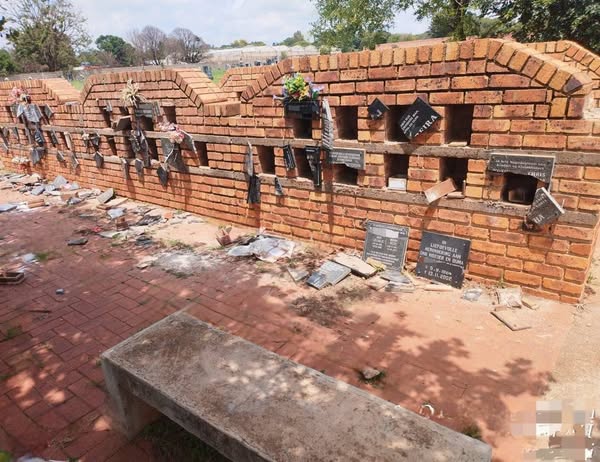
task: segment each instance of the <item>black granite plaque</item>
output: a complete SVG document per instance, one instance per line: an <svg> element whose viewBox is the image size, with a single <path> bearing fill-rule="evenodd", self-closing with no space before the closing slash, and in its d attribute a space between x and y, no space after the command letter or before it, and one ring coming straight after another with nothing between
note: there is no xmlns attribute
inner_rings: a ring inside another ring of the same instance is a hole
<svg viewBox="0 0 600 462"><path fill-rule="evenodd" d="M97 152L94 155L94 160L97 168L102 168L104 164L104 157L101 153Z"/></svg>
<svg viewBox="0 0 600 462"><path fill-rule="evenodd" d="M51 130L49 133L50 139L53 146L57 146L58 144L58 139L56 134L54 130Z"/></svg>
<svg viewBox="0 0 600 462"><path fill-rule="evenodd" d="M471 244L470 240L462 239L436 233L425 231L424 230L416 270L416 274L422 277L459 288L461 287L464 279L464 274L468 261Z"/></svg>
<svg viewBox="0 0 600 462"><path fill-rule="evenodd" d="M37 128L36 128L34 132L34 139L38 146L44 146L45 142L45 140L42 132L41 129Z"/></svg>
<svg viewBox="0 0 600 462"><path fill-rule="evenodd" d="M278 196L285 196L284 191L280 181L278 177L275 177L274 181L274 185L275 195Z"/></svg>
<svg viewBox="0 0 600 462"><path fill-rule="evenodd" d="M19 129L17 127L13 127L13 133L16 139L17 143L20 143L20 136Z"/></svg>
<svg viewBox="0 0 600 462"><path fill-rule="evenodd" d="M62 152L58 150L56 152L56 158L58 162L62 163L66 162L66 160Z"/></svg>
<svg viewBox="0 0 600 462"><path fill-rule="evenodd" d="M307 280L307 284L319 290L329 285L329 281L327 279L326 275L321 273L317 271L312 274Z"/></svg>
<svg viewBox="0 0 600 462"><path fill-rule="evenodd" d="M420 98L417 98L413 104L402 114L398 123L402 131L408 139L412 139L419 135L431 127L441 116L430 106Z"/></svg>
<svg viewBox="0 0 600 462"><path fill-rule="evenodd" d="M157 174L160 182L163 187L166 187L168 183L169 175L169 171L168 166L163 166L162 164L158 167L157 172Z"/></svg>
<svg viewBox="0 0 600 462"><path fill-rule="evenodd" d="M364 260L371 258L385 264L387 268L401 271L403 270L409 235L409 228L390 224L372 221L367 221L366 228L367 233L365 241L363 257Z"/></svg>
<svg viewBox="0 0 600 462"><path fill-rule="evenodd" d="M320 188L322 185L322 175L321 152L321 148L317 146L309 146L305 148L305 152L313 177L313 182L316 188Z"/></svg>
<svg viewBox="0 0 600 462"><path fill-rule="evenodd" d="M142 160L140 159L136 159L134 163L135 169L137 173L138 176L142 177L144 173L144 164Z"/></svg>
<svg viewBox="0 0 600 462"><path fill-rule="evenodd" d="M380 119L383 116L385 112L389 111L389 108L382 102L378 98L374 98L376 99L367 107L369 116L372 120Z"/></svg>
<svg viewBox="0 0 600 462"><path fill-rule="evenodd" d="M549 193L545 188L539 188L536 192L532 205L526 216L526 221L540 226L557 220L557 219L566 212Z"/></svg>
<svg viewBox="0 0 600 462"><path fill-rule="evenodd" d="M499 173L512 173L531 176L547 183L551 182L554 166L555 159L551 156L537 156L509 154L491 153L490 160L488 166L488 171Z"/></svg>
<svg viewBox="0 0 600 462"><path fill-rule="evenodd" d="M291 145L287 145L283 147L283 150L284 164L287 170L291 170L296 168L296 164L295 159Z"/></svg>
<svg viewBox="0 0 600 462"><path fill-rule="evenodd" d="M361 170L365 170L365 150L345 148L334 148L329 152L328 159L330 164L342 164L354 169Z"/></svg>
<svg viewBox="0 0 600 462"><path fill-rule="evenodd" d="M248 184L248 189L247 202L250 204L257 204L261 202L261 193L260 188L261 184L260 177L254 174L249 177Z"/></svg>

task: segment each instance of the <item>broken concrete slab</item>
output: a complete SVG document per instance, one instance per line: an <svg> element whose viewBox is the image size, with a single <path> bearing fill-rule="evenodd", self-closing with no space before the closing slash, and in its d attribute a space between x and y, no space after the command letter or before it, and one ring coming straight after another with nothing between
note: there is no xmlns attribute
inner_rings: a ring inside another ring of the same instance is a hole
<svg viewBox="0 0 600 462"><path fill-rule="evenodd" d="M31 190L30 194L34 196L38 196L42 194L45 191L46 187L45 185L38 185Z"/></svg>
<svg viewBox="0 0 600 462"><path fill-rule="evenodd" d="M54 180L52 183L52 184L56 189L60 189L61 188L69 182L63 177L64 176L58 175Z"/></svg>
<svg viewBox="0 0 600 462"><path fill-rule="evenodd" d="M388 281L378 276L374 276L376 277L371 278L366 282L368 286L372 289L377 291L382 289L386 287L388 283Z"/></svg>
<svg viewBox="0 0 600 462"><path fill-rule="evenodd" d="M507 307L512 308L520 308L522 305L522 289L519 287L513 287L509 288L500 288L496 289L496 293L498 301L498 305Z"/></svg>
<svg viewBox="0 0 600 462"><path fill-rule="evenodd" d="M532 327L532 321L534 321L537 314L531 310L513 309L509 308L500 310L493 311L490 313L512 330L517 331L528 329Z"/></svg>
<svg viewBox="0 0 600 462"><path fill-rule="evenodd" d="M17 204L7 203L9 204L0 204L0 213L7 212L14 210L17 206Z"/></svg>
<svg viewBox="0 0 600 462"><path fill-rule="evenodd" d="M363 277L370 277L374 275L377 271L376 269L364 261L362 258L344 253L338 253L332 260L337 263L347 267L351 269L353 273L357 274Z"/></svg>
<svg viewBox="0 0 600 462"><path fill-rule="evenodd" d="M79 246L87 244L88 240L87 238L83 237L82 238L78 238L69 240L67 243L68 246Z"/></svg>
<svg viewBox="0 0 600 462"><path fill-rule="evenodd" d="M309 273L307 269L305 268L295 268L287 267L287 270L291 277L294 282L298 282L308 277Z"/></svg>
<svg viewBox="0 0 600 462"><path fill-rule="evenodd" d="M111 200L114 196L115 195L114 190L113 188L110 188L98 196L96 198L99 204L104 204Z"/></svg>
<svg viewBox="0 0 600 462"><path fill-rule="evenodd" d="M231 460L317 462L336 460L389 462L423 460L474 462L491 461L491 449L488 445L459 433L350 385L284 358L242 339L221 331L182 312L177 312L105 352L102 356L102 366L115 415L122 431L132 437L157 416L159 411L203 440ZM177 380L173 379L173 370L177 370Z"/></svg>
<svg viewBox="0 0 600 462"><path fill-rule="evenodd" d="M128 198L116 198L114 199L107 201L109 202L98 204L97 207L98 209L107 210L112 208L116 208L124 204L124 203L128 201Z"/></svg>

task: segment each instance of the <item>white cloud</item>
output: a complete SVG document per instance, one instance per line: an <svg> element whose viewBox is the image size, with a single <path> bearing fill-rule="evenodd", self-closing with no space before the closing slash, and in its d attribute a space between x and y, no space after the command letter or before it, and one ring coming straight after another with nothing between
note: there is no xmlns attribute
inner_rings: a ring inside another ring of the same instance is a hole
<svg viewBox="0 0 600 462"><path fill-rule="evenodd" d="M169 0L161 2L144 0L72 0L87 19L87 27L93 37L104 34L118 35L126 38L130 30L148 25L154 25L168 32L177 27L189 28L210 44L219 45L229 43L236 39L263 41L269 44L283 39L293 34L297 29L306 34L310 31L310 25L316 18L316 11L311 1L304 0ZM427 30L427 24L417 22L415 16L409 13L399 13L396 18L394 32L418 33Z"/></svg>

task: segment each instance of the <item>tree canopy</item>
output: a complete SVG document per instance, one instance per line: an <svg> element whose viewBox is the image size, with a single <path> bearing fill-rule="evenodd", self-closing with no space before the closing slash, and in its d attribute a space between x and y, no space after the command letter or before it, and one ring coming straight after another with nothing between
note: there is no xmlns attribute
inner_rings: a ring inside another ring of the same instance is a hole
<svg viewBox="0 0 600 462"><path fill-rule="evenodd" d="M100 35L95 42L96 46L99 50L112 56L116 62L118 64L122 66L130 66L134 63L135 51L133 46L120 37L112 35Z"/></svg>
<svg viewBox="0 0 600 462"><path fill-rule="evenodd" d="M160 65L167 55L167 35L160 29L154 26L147 25L141 31L137 30L133 30L130 35L131 41L144 61L150 62L156 65Z"/></svg>
<svg viewBox="0 0 600 462"><path fill-rule="evenodd" d="M76 53L90 42L89 36L85 30L85 18L77 12L70 0L10 0L2 3L0 7L6 19L8 41L13 45L15 56L25 71L35 71L44 70L53 71L67 69L77 64Z"/></svg>
<svg viewBox="0 0 600 462"><path fill-rule="evenodd" d="M205 57L209 47L204 41L204 40L188 29L184 28L175 28L169 36L169 50L176 58L179 61L187 63L198 63Z"/></svg>

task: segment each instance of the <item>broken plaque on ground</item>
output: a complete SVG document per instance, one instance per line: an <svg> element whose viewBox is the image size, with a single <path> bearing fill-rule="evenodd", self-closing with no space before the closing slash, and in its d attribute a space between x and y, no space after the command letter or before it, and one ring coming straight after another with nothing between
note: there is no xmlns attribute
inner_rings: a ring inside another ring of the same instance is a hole
<svg viewBox="0 0 600 462"><path fill-rule="evenodd" d="M308 284L320 290L321 289L328 285L336 285L349 275L351 271L348 267L339 264L332 261L327 261L322 264L320 268L311 275L307 281Z"/></svg>
<svg viewBox="0 0 600 462"><path fill-rule="evenodd" d="M390 224L372 221L366 222L366 234L363 257L364 260L371 258L386 265L387 268L401 271L404 265L409 236L409 228Z"/></svg>
<svg viewBox="0 0 600 462"><path fill-rule="evenodd" d="M365 170L365 150L359 149L344 148L334 147L328 154L328 162L331 164L342 164L354 169L361 170Z"/></svg>
<svg viewBox="0 0 600 462"><path fill-rule="evenodd" d="M441 116L428 104L420 98L417 98L413 104L402 114L398 123L402 131L408 139L412 139L419 135L431 127Z"/></svg>
<svg viewBox="0 0 600 462"><path fill-rule="evenodd" d="M545 188L539 188L536 192L533 202L529 211L526 216L526 222L540 226L557 220L565 211Z"/></svg>
<svg viewBox="0 0 600 462"><path fill-rule="evenodd" d="M496 173L511 173L531 176L547 183L551 183L554 167L555 158L552 156L538 156L511 154L492 153L488 165L488 171Z"/></svg>
<svg viewBox="0 0 600 462"><path fill-rule="evenodd" d="M418 260L416 268L416 274L422 277L435 281L450 285L457 288L461 287L463 282L471 245L471 241L431 232L424 231L421 243Z"/></svg>

